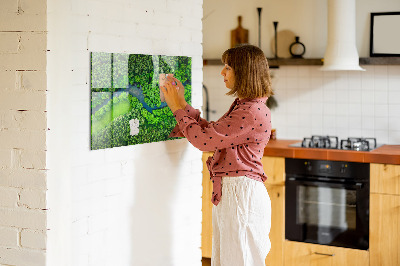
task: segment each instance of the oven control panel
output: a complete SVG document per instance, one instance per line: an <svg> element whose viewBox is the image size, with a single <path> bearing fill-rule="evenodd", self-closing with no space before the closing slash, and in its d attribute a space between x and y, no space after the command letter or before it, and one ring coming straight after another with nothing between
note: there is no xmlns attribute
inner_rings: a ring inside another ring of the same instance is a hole
<svg viewBox="0 0 400 266"><path fill-rule="evenodd" d="M322 176L340 178L348 178L365 179L369 179L369 164L367 163L348 162L338 161L317 160L297 159L286 158L286 162L285 166L286 170L286 174L304 176Z"/></svg>

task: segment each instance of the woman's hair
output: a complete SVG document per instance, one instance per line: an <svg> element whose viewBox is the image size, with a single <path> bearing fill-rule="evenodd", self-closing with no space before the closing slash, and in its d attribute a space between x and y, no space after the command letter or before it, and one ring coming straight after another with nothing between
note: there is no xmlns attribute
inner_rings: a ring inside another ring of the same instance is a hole
<svg viewBox="0 0 400 266"><path fill-rule="evenodd" d="M271 80L269 70L268 62L262 50L255 46L251 45L240 45L240 46L226 50L222 56L222 63L226 64L234 70L235 80L234 88L229 91L226 95L233 95L240 98L250 98L252 99L262 97L268 97L274 94L271 87Z"/></svg>

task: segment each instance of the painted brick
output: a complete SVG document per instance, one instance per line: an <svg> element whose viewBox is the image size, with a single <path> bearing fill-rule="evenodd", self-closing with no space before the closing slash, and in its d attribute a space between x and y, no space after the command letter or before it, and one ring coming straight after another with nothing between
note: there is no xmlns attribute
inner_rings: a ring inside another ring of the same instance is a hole
<svg viewBox="0 0 400 266"><path fill-rule="evenodd" d="M0 139L4 140L3 148L8 149L25 149L40 150L44 148L46 144L46 131L42 130L43 131L32 131L7 129L8 130L0 130Z"/></svg>
<svg viewBox="0 0 400 266"><path fill-rule="evenodd" d="M18 245L19 233L18 229L14 228L0 227L0 247L2 246L13 247L17 247ZM0 258L0 263L2 262Z"/></svg>
<svg viewBox="0 0 400 266"><path fill-rule="evenodd" d="M47 1L45 0L39 0L32 2L34 1L24 0L20 0L18 1L20 4L20 9L23 10L23 14L40 14L45 15L47 10Z"/></svg>
<svg viewBox="0 0 400 266"><path fill-rule="evenodd" d="M20 48L21 54L27 55L30 54L40 52L44 52L46 51L47 43L47 33L43 32L23 32L22 34L21 32L20 44Z"/></svg>
<svg viewBox="0 0 400 266"><path fill-rule="evenodd" d="M10 158L11 156L11 167L12 169L16 169L21 168L21 157L22 149L19 149L13 148L9 151L11 151Z"/></svg>
<svg viewBox="0 0 400 266"><path fill-rule="evenodd" d="M3 15L7 13L14 13L18 11L18 1L12 0L2 0L1 5L0 14Z"/></svg>
<svg viewBox="0 0 400 266"><path fill-rule="evenodd" d="M47 86L46 81L46 72L44 71L16 71L15 74L15 89L28 90L41 91L45 91Z"/></svg>
<svg viewBox="0 0 400 266"><path fill-rule="evenodd" d="M7 265L7 266L12 265L22 265L37 266L41 266L46 265L46 260L45 253L41 251L22 249L16 248L10 248L0 247L0 253L1 263Z"/></svg>
<svg viewBox="0 0 400 266"><path fill-rule="evenodd" d="M0 90L8 89L9 90L14 89L15 87L16 82L15 77L15 71L5 71L4 69L0 68L0 81L1 79L0 86ZM0 108L1 110L1 106L0 104Z"/></svg>
<svg viewBox="0 0 400 266"><path fill-rule="evenodd" d="M46 14L18 14L15 12L12 13L5 13L1 14L2 19L0 21L0 31L42 31L42 32L46 31Z"/></svg>
<svg viewBox="0 0 400 266"><path fill-rule="evenodd" d="M13 54L18 53L19 50L18 50L20 42L20 33L12 32L0 32L0 41L1 39L0 46L0 54Z"/></svg>
<svg viewBox="0 0 400 266"><path fill-rule="evenodd" d="M0 169L10 168L11 166L11 154L9 149L0 149Z"/></svg>
<svg viewBox="0 0 400 266"><path fill-rule="evenodd" d="M25 110L34 110L45 111L46 105L46 96L45 92L25 91L6 90L2 90L0 93L0 109Z"/></svg>
<svg viewBox="0 0 400 266"><path fill-rule="evenodd" d="M40 151L23 149L21 155L21 167L29 169L45 169L46 167L46 151L42 150Z"/></svg>
<svg viewBox="0 0 400 266"><path fill-rule="evenodd" d="M0 208L0 226L11 227L15 227L32 229L45 230L46 228L46 212L41 210L29 210L22 208L8 209Z"/></svg>
<svg viewBox="0 0 400 266"><path fill-rule="evenodd" d="M23 54L0 54L0 69L5 70L39 70L46 71L46 51L33 53Z"/></svg>
<svg viewBox="0 0 400 266"><path fill-rule="evenodd" d="M18 190L14 188L4 187L0 187L0 207L4 207L13 208L17 206L18 198L19 200L18 194Z"/></svg>
<svg viewBox="0 0 400 266"><path fill-rule="evenodd" d="M46 130L47 123L47 113L42 111L25 111L9 110L1 111L0 109L0 128L15 129L19 129L42 130Z"/></svg>
<svg viewBox="0 0 400 266"><path fill-rule="evenodd" d="M28 169L24 169L0 169L0 186L6 186L18 188L35 189L46 189L46 170Z"/></svg>
<svg viewBox="0 0 400 266"><path fill-rule="evenodd" d="M45 209L46 207L46 191L44 190L40 190L22 189L20 193L20 198L19 205L22 206L27 207L31 209Z"/></svg>
<svg viewBox="0 0 400 266"><path fill-rule="evenodd" d="M45 231L23 229L21 232L21 245L22 247L38 249L46 249L46 235Z"/></svg>

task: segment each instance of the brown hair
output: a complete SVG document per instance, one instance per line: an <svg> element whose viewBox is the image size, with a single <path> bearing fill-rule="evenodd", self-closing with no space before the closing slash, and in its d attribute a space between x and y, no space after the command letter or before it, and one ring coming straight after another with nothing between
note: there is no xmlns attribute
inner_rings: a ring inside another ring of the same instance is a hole
<svg viewBox="0 0 400 266"><path fill-rule="evenodd" d="M233 95L240 98L250 98L252 99L262 97L268 97L273 95L269 70L268 62L262 50L255 46L251 45L240 45L240 46L226 50L222 56L222 62L233 69L235 76L235 81L234 88L229 91L226 95Z"/></svg>

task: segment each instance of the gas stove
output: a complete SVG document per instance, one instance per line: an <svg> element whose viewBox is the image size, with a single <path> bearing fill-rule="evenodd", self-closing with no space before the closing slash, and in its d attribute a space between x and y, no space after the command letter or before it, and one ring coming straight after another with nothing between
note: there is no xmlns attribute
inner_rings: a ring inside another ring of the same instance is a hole
<svg viewBox="0 0 400 266"><path fill-rule="evenodd" d="M345 150L366 151L370 151L377 148L378 146L375 138L350 137L346 139L339 140L338 136L324 136L314 135L310 137L305 137L302 142L297 143L289 145L293 147L312 148L335 149Z"/></svg>

